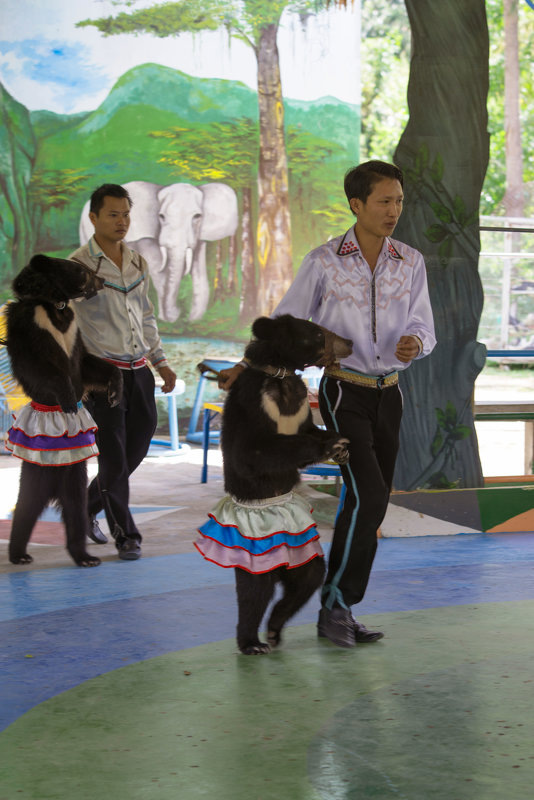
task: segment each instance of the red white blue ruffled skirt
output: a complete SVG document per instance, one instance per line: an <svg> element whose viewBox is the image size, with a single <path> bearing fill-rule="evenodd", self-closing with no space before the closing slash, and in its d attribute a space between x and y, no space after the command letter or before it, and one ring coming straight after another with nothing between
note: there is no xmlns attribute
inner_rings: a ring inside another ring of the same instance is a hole
<svg viewBox="0 0 534 800"><path fill-rule="evenodd" d="M312 509L306 499L293 491L281 496L253 501L239 501L228 495L222 498L209 516L209 520L199 528L200 537L194 545L206 559L226 568L238 567L255 574L268 572L282 566L293 568L303 565L314 558L324 556L319 540L319 534L310 513Z"/></svg>
<svg viewBox="0 0 534 800"><path fill-rule="evenodd" d="M80 402L76 414L68 414L62 411L61 406L47 406L31 401L15 415L13 425L6 433L5 446L12 454L25 461L45 466L64 466L80 462L97 455L99 451L95 441L96 423L85 407Z"/></svg>

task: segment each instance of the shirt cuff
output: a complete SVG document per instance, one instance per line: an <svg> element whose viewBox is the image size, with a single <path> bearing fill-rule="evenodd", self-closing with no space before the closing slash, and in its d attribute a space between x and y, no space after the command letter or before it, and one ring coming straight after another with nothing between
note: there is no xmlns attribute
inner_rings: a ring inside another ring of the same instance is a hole
<svg viewBox="0 0 534 800"><path fill-rule="evenodd" d="M424 348L423 343L420 337L415 334L411 334L411 336L417 340L419 347L419 351L418 355L422 355L420 354L422 353Z"/></svg>

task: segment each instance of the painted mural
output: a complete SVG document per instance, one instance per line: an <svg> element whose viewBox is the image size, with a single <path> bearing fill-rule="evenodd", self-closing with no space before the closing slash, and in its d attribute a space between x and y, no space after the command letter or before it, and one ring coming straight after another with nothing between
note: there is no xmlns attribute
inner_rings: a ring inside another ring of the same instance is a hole
<svg viewBox="0 0 534 800"><path fill-rule="evenodd" d="M134 202L128 242L148 259L153 283L153 296L162 334L172 338L192 337L241 341L248 337L249 322L260 313L269 313L284 293L306 252L351 224L340 180L346 169L358 161L359 121L358 91L359 3L239 1L121 2L94 0L6 0L1 7L0 73L2 158L0 164L0 293L6 301L11 279L35 251L65 256L93 233L85 205L92 190L104 181L127 185Z"/></svg>

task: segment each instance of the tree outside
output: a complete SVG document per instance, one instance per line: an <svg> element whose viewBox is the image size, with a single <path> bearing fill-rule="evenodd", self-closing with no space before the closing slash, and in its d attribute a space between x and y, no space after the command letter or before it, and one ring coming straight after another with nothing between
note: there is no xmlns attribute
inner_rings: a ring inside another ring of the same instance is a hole
<svg viewBox="0 0 534 800"><path fill-rule="evenodd" d="M504 200L507 183L507 168L514 173L518 182L518 166L521 162L522 194L524 198L523 215L534 216L534 71L531 66L534 49L534 9L524 0L486 0L485 4L490 42L489 58L488 127L490 135L490 159L482 190L480 213L486 215L512 215ZM362 40L361 47L362 69L362 131L361 146L362 160L375 157L390 160L408 119L407 90L411 43L411 33L404 0L362 0ZM505 83L514 82L514 77L506 80L507 62L512 70L517 66L516 99L510 101L519 111L513 134L515 145L507 150L507 135L508 125L505 121ZM507 13L508 45L505 39L505 9Z"/></svg>

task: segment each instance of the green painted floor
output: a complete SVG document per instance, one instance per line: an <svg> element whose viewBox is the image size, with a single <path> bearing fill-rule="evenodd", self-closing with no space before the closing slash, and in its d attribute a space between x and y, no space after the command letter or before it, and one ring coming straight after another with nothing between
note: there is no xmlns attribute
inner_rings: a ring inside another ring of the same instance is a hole
<svg viewBox="0 0 534 800"><path fill-rule="evenodd" d="M345 651L317 638L313 624L287 629L282 648L267 658L238 656L232 639L153 658L103 674L36 706L7 727L0 738L0 800L190 800L211 797L221 800L350 800L402 798L408 800L532 800L534 792L534 600L449 607L371 615L366 622L387 632L385 640Z"/></svg>

